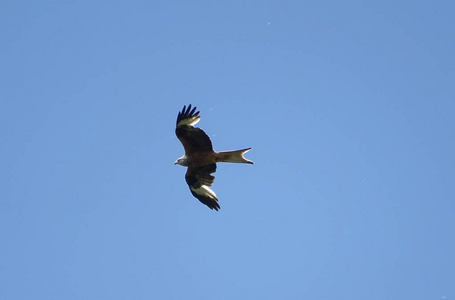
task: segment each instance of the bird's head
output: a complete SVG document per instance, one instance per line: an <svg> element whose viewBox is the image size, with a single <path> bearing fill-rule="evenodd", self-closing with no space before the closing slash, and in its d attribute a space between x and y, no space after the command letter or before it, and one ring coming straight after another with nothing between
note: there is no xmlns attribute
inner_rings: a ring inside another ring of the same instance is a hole
<svg viewBox="0 0 455 300"><path fill-rule="evenodd" d="M188 166L188 160L186 156L185 155L181 157L176 160L175 163L176 164L184 166Z"/></svg>

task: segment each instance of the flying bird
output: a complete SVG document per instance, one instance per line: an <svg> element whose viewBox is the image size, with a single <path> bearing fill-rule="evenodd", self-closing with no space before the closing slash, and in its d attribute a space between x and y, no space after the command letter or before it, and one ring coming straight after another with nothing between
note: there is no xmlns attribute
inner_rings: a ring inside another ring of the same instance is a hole
<svg viewBox="0 0 455 300"><path fill-rule="evenodd" d="M199 111L196 111L196 107L192 108L190 103L189 107L184 106L182 110L178 115L176 125L176 133L177 137L181 142L186 153L174 163L187 167L187 171L185 177L186 181L193 196L211 209L220 210L217 196L210 188L214 181L215 177L211 174L216 172L217 167L216 163L220 162L243 163L254 164L242 155L252 148L241 149L243 150L217 152L213 150L212 143L210 139L203 130L193 126L200 121Z"/></svg>

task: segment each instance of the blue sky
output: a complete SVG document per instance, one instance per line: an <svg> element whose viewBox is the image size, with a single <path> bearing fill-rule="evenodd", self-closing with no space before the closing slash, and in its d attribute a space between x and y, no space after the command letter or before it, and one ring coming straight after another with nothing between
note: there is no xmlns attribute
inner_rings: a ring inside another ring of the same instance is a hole
<svg viewBox="0 0 455 300"><path fill-rule="evenodd" d="M455 299L455 211L454 186L455 36L452 1L194 1L76 1L9 1L1 3L0 16L1 57L0 148L0 299L437 299ZM220 198L221 211L212 211L192 197L184 180L185 169L173 163L184 151L174 134L177 112L190 102L202 112L200 126L210 135L216 151L253 147L247 155L256 165L219 164L213 189Z"/></svg>

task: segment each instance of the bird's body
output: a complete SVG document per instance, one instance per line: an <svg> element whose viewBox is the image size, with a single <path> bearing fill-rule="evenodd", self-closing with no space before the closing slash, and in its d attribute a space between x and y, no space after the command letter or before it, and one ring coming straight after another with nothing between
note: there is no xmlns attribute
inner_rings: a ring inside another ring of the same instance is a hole
<svg viewBox="0 0 455 300"><path fill-rule="evenodd" d="M217 152L214 151L210 139L204 131L193 126L200 120L199 111L196 112L196 106L191 110L191 103L187 109L185 105L180 113L178 114L176 128L176 135L183 145L186 153L174 163L188 167L185 177L187 183L193 196L212 209L218 210L220 208L216 194L209 188L213 184L215 177L210 174L216 172L216 163L221 162L246 163L253 164L253 162L242 156L252 148L241 149L243 150Z"/></svg>

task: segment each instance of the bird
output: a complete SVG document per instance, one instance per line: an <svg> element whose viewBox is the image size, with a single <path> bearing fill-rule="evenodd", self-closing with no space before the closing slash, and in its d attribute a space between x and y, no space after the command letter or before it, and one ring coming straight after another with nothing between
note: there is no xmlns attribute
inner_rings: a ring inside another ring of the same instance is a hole
<svg viewBox="0 0 455 300"><path fill-rule="evenodd" d="M234 151L225 151L217 152L213 150L212 142L206 133L200 128L194 127L200 120L199 112L196 107L192 107L190 103L188 107L184 106L182 110L178 113L175 132L177 137L183 145L185 154L176 160L174 164L187 167L187 171L185 175L185 179L193 196L211 209L217 211L220 209L217 196L210 188L213 184L215 177L211 174L216 172L217 168L217 163L222 162L239 163L254 164L254 162L245 158L244 154L252 149L248 148Z"/></svg>

